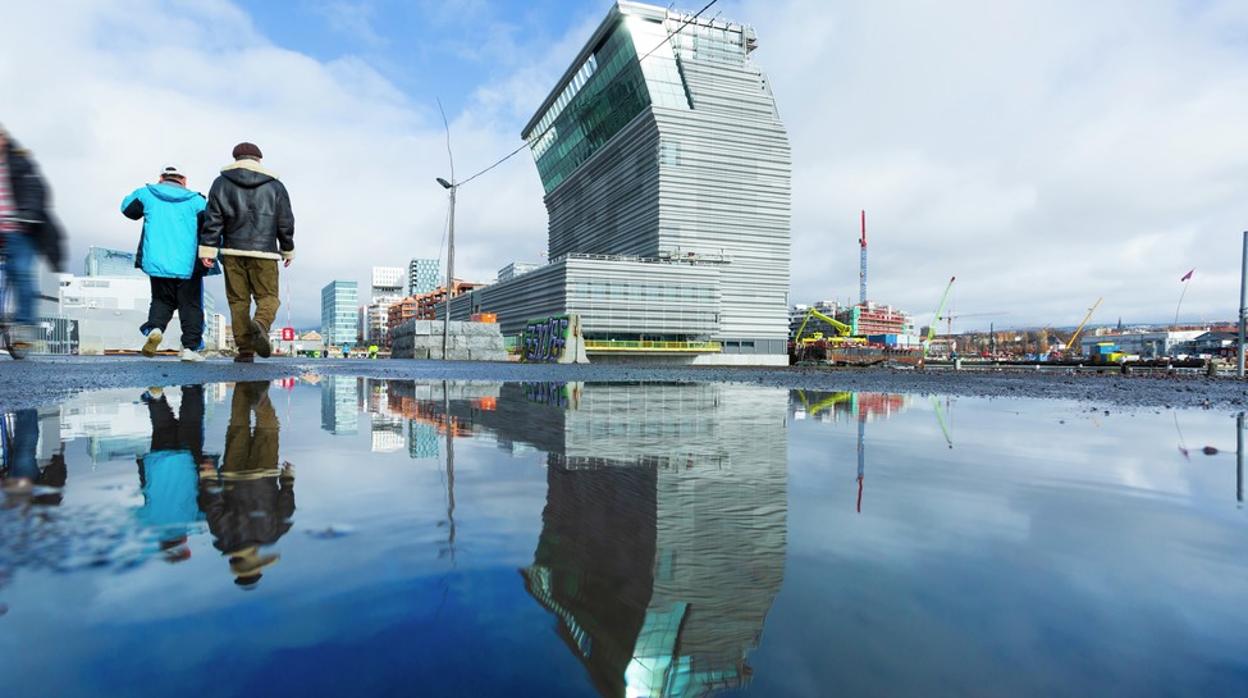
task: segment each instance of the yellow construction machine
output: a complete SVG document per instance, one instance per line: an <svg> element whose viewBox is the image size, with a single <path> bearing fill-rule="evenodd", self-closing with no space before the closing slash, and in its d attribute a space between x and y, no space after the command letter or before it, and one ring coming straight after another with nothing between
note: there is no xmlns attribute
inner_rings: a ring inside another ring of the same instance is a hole
<svg viewBox="0 0 1248 698"><path fill-rule="evenodd" d="M864 345L868 342L865 337L852 337L852 327L848 324L839 321L834 318L823 313L814 308L810 308L807 313L795 336L794 341L796 345L808 345L823 341L833 344L850 345ZM812 332L809 336L805 336L805 330L812 317L825 323L835 330L837 335L833 337L825 337L823 333L818 331Z"/></svg>

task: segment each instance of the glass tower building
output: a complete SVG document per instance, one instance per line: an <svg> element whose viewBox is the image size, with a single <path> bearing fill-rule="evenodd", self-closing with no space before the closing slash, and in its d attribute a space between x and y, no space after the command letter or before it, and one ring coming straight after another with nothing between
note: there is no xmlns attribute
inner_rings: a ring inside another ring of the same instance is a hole
<svg viewBox="0 0 1248 698"><path fill-rule="evenodd" d="M353 281L333 281L322 288L321 333L326 346L355 345L357 336L358 283Z"/></svg>
<svg viewBox="0 0 1248 698"><path fill-rule="evenodd" d="M626 353L627 340L663 340L690 363L787 364L787 303L790 257L790 148L767 79L750 57L757 44L752 27L622 0L615 4L523 131L543 185L548 216L548 266L451 301L452 318L479 311L497 312L504 334L518 334L527 320L558 312L580 313L591 357Z"/></svg>
<svg viewBox="0 0 1248 698"><path fill-rule="evenodd" d="M409 261L408 272L408 295L413 296L433 292L439 285L439 262L435 259L415 258Z"/></svg>

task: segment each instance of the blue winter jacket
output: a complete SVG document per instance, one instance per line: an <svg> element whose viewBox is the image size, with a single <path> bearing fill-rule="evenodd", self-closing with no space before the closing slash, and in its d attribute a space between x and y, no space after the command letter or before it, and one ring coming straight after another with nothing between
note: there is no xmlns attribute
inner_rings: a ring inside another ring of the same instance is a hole
<svg viewBox="0 0 1248 698"><path fill-rule="evenodd" d="M137 265L151 277L188 279L194 275L197 263L198 232L200 213L205 209L206 201L203 195L183 187L168 183L148 184L136 190L124 199L121 205L122 213L133 220L145 219L139 248Z"/></svg>
<svg viewBox="0 0 1248 698"><path fill-rule="evenodd" d="M144 504L137 514L140 521L147 526L176 531L203 519L197 503L199 477L196 464L190 451L153 451L143 459L144 483L142 490Z"/></svg>

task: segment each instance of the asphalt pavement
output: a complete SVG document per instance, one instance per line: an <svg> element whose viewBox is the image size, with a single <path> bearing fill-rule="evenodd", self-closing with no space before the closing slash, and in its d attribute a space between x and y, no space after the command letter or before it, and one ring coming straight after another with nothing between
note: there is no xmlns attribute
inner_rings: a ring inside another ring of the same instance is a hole
<svg viewBox="0 0 1248 698"><path fill-rule="evenodd" d="M1113 408L1199 408L1237 411L1248 407L1248 384L1233 379L1186 376L1123 376L1116 373L1038 374L1033 371L967 372L906 370L882 368L856 369L698 367L641 367L633 365L554 365L414 360L286 359L259 360L254 364L237 364L221 359L188 365L168 356L149 360L137 357L39 357L17 362L0 357L0 411L51 403L83 391L110 388L159 386L272 379L305 375L352 375L385 379L434 380L633 382L737 382L784 388L826 391L856 391L978 396L982 397L1060 399Z"/></svg>

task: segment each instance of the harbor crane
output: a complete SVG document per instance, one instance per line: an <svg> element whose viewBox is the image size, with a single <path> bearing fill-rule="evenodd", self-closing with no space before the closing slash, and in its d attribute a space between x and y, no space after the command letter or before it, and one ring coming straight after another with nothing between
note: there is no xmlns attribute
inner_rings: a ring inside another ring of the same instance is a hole
<svg viewBox="0 0 1248 698"><path fill-rule="evenodd" d="M923 348L921 361L925 360L936 331L936 324L939 318L941 318L946 306L953 285L956 280L956 276L950 277L950 279L941 298L940 302L933 317L933 321L929 326L927 335L923 343Z"/></svg>
<svg viewBox="0 0 1248 698"><path fill-rule="evenodd" d="M1089 308L1087 313L1072 335L1070 339L1067 343L1065 349L1066 354L1071 354L1072 348L1076 346L1080 335L1096 310L1102 302L1104 298L1098 298L1096 302Z"/></svg>
<svg viewBox="0 0 1248 698"><path fill-rule="evenodd" d="M959 319L983 317L993 317L1006 315L1009 313L1003 312L982 312L978 313L970 313L948 314L942 317L938 317L937 321L944 319L947 324L947 335L953 335L952 324L955 319Z"/></svg>

